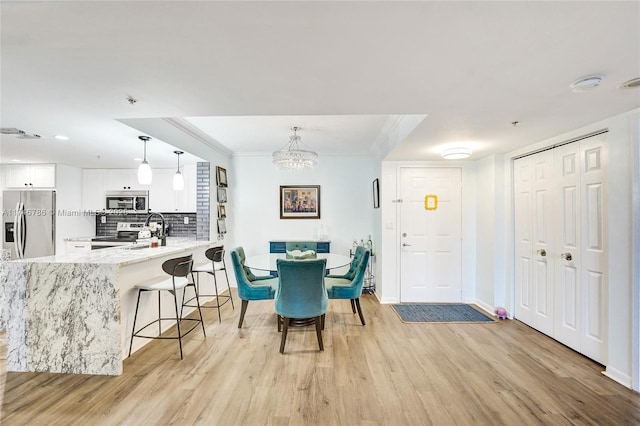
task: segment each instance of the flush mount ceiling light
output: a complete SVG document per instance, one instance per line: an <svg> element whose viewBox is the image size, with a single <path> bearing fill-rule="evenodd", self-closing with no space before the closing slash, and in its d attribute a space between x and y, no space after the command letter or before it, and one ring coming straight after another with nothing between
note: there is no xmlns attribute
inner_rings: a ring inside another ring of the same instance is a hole
<svg viewBox="0 0 640 426"><path fill-rule="evenodd" d="M302 128L295 126L291 128L294 132L289 141L281 150L273 152L272 159L274 165L282 170L306 170L311 169L318 164L318 155L316 152L299 149L300 138L296 132Z"/></svg>
<svg viewBox="0 0 640 426"><path fill-rule="evenodd" d="M152 171L149 164L146 159L146 144L151 138L148 136L139 136L139 139L143 141L144 145L144 153L143 160L138 169L138 183L147 185L152 183Z"/></svg>
<svg viewBox="0 0 640 426"><path fill-rule="evenodd" d="M592 76L587 76L579 79L571 83L570 87L573 92L584 92L593 89L599 85L602 80L602 76L598 75L590 75Z"/></svg>
<svg viewBox="0 0 640 426"><path fill-rule="evenodd" d="M183 151L179 151L177 150L173 152L178 156L178 167L177 171L174 175L173 180L173 189L177 191L180 191L184 189L184 178L181 172L180 171L180 166L179 159L180 155L184 153Z"/></svg>
<svg viewBox="0 0 640 426"><path fill-rule="evenodd" d="M623 89L636 88L640 87L640 77L632 79L631 79L620 84L617 88L619 89Z"/></svg>
<svg viewBox="0 0 640 426"><path fill-rule="evenodd" d="M471 149L463 147L457 147L451 148L446 150L441 153L442 158L449 160L460 159L468 158L472 153Z"/></svg>

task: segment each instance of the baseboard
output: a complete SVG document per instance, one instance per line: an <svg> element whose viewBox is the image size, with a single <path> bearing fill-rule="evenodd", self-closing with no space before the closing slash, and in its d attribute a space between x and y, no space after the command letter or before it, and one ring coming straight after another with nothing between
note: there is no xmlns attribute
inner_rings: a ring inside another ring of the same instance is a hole
<svg viewBox="0 0 640 426"><path fill-rule="evenodd" d="M477 301L465 302L468 303L474 304L482 309L492 316L495 316L495 308L492 306L485 303L481 301L475 300Z"/></svg>
<svg viewBox="0 0 640 426"><path fill-rule="evenodd" d="M632 383L631 376L622 372L622 371L616 369L610 366L607 366L605 371L602 372L602 374L630 389L632 389Z"/></svg>

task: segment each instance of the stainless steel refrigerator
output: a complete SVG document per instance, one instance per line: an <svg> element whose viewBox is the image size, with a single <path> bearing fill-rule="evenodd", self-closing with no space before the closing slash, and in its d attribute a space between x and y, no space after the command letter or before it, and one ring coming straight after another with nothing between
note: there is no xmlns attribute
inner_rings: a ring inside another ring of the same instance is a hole
<svg viewBox="0 0 640 426"><path fill-rule="evenodd" d="M56 207L56 192L49 190L19 190L17 191L3 191L3 248L11 251L11 259L21 259L55 255L55 229Z"/></svg>

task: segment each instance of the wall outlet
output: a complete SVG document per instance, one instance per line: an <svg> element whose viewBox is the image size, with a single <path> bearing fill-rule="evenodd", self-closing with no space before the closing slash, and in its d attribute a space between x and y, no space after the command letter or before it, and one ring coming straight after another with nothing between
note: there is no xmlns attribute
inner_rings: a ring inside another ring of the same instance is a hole
<svg viewBox="0 0 640 426"><path fill-rule="evenodd" d="M183 220L184 224L187 225L189 224L189 217L185 216Z"/></svg>
<svg viewBox="0 0 640 426"><path fill-rule="evenodd" d="M106 223L106 216L101 216L101 223L104 224Z"/></svg>

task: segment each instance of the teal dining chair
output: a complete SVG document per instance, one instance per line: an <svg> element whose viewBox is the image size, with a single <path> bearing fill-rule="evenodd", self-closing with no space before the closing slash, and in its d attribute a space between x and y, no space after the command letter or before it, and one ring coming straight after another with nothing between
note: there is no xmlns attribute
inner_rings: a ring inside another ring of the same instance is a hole
<svg viewBox="0 0 640 426"><path fill-rule="evenodd" d="M326 267L326 259L302 260L291 260L277 259L277 269L279 282L275 297L275 310L282 322L282 332L280 348L280 353L284 353L284 349L289 326L298 323L313 319L315 326L320 351L324 350L322 335L323 318L326 313L328 305L327 291L324 284L324 278Z"/></svg>
<svg viewBox="0 0 640 426"><path fill-rule="evenodd" d="M364 327L365 321L360 302L360 298L366 273L366 270L370 255L370 251L364 248L357 262L355 254L352 264L356 262L354 269L354 273L351 279L347 277L348 273L343 276L329 276L325 278L325 284L329 299L350 299L352 310L354 314L357 312ZM355 251L357 255L358 250Z"/></svg>
<svg viewBox="0 0 640 426"><path fill-rule="evenodd" d="M241 300L241 309L238 328L242 327L243 322L248 306L249 301L266 300L270 300L274 298L276 289L278 284L278 279L268 276L258 277L251 273L250 269L245 266L245 259L243 247L238 247L231 251L231 258L237 283L238 295Z"/></svg>
<svg viewBox="0 0 640 426"><path fill-rule="evenodd" d="M349 280L353 280L358 266L362 257L367 250L364 246L358 245L356 248L352 261L351 261L349 270L344 274L330 274L326 276L329 278L341 278Z"/></svg>

